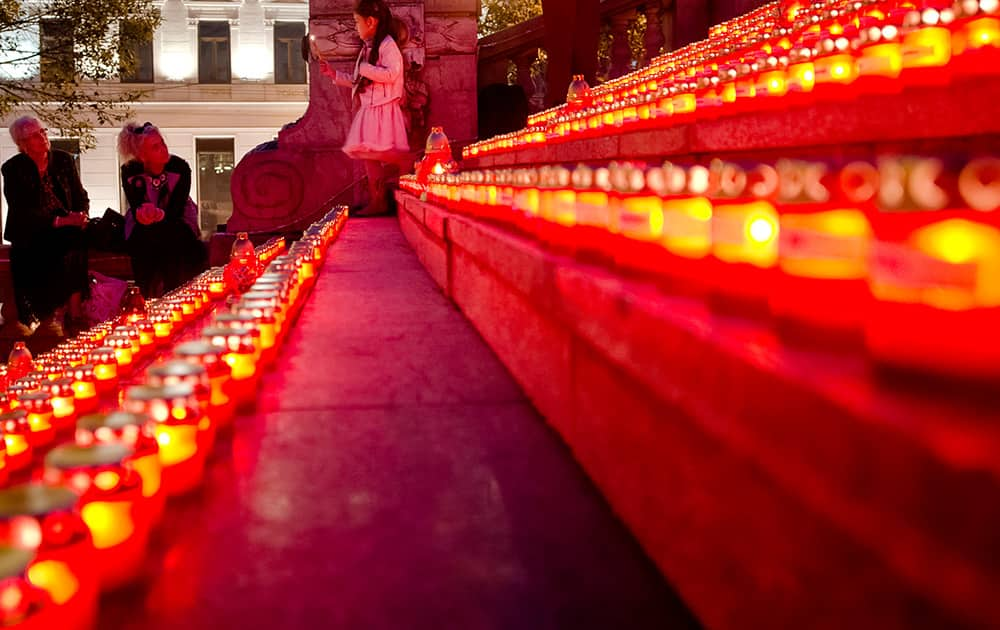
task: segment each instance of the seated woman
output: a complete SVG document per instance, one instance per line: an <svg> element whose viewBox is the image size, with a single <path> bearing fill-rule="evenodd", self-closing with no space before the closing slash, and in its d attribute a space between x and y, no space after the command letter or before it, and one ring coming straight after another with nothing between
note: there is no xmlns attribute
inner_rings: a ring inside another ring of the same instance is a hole
<svg viewBox="0 0 1000 630"><path fill-rule="evenodd" d="M128 205L125 228L126 243L137 285L145 297L158 297L186 282L206 267L206 249L200 238L196 206L190 201L191 169L185 160L169 153L159 130L148 122L143 125L128 123L119 134L119 152L125 162L121 169L122 184Z"/></svg>
<svg viewBox="0 0 1000 630"><path fill-rule="evenodd" d="M68 303L70 319L81 317L81 293L86 290L88 278L86 242L83 231L89 212L89 197L83 188L72 156L65 152L51 149L46 130L34 116L23 116L12 122L9 131L20 152L2 164L2 171L8 211L4 237L11 242L10 259L20 333L25 336L32 334L41 322L44 331L61 337Z"/></svg>

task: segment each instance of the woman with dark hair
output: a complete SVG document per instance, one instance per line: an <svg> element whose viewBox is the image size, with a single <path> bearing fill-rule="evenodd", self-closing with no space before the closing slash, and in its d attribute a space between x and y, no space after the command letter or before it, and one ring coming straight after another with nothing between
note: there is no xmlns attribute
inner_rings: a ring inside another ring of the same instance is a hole
<svg viewBox="0 0 1000 630"><path fill-rule="evenodd" d="M126 214L125 237L137 286L145 297L159 297L197 275L206 265L206 248L201 241L196 207L190 199L191 169L185 160L169 153L162 136L155 126L148 122L142 125L128 123L119 134L119 153L126 162L121 168L121 180L128 207Z"/></svg>
<svg viewBox="0 0 1000 630"><path fill-rule="evenodd" d="M35 116L22 116L10 125L10 134L20 152L3 164L4 193L7 200L8 213L4 236L11 243L10 260L18 317L18 330L24 336L31 335L40 324L50 334L62 337L68 303L70 320L82 317L81 295L87 288L87 253L83 230L89 212L89 197L83 188L72 156L62 151L52 149L45 129Z"/></svg>
<svg viewBox="0 0 1000 630"><path fill-rule="evenodd" d="M313 51L319 60L321 71L332 78L336 84L352 88L352 96L358 106L343 149L350 157L364 161L368 182L370 201L368 206L356 214L360 216L376 216L387 212L385 181L385 163L405 163L409 157L409 146L405 121L400 104L404 91L404 66L403 57L393 35L393 16L384 0L357 0L354 6L354 19L357 31L364 43L352 74L333 71L326 62Z"/></svg>

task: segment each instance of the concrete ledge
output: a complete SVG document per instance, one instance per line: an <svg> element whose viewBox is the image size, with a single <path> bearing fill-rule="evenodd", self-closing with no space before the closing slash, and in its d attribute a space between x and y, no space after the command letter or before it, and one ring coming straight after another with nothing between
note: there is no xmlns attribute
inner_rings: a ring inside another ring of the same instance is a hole
<svg viewBox="0 0 1000 630"><path fill-rule="evenodd" d="M1000 625L1000 568L991 561L1000 549L994 526L1000 522L1000 427L997 407L945 391L894 387L876 378L862 358L801 349L783 343L761 322L716 314L697 300L665 295L651 285L547 252L529 240L475 220L434 209L446 225L444 243L407 208L432 206L399 192L401 224L415 250L446 251L447 291L514 375L539 410L559 432L616 511L707 626L717 629L759 627L829 627L928 628ZM431 275L441 275L439 258Z"/></svg>

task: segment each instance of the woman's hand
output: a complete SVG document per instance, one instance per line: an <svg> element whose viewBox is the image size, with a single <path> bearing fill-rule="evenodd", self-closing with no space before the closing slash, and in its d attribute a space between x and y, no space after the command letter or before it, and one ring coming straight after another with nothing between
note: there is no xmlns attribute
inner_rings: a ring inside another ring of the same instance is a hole
<svg viewBox="0 0 1000 630"><path fill-rule="evenodd" d="M147 202L140 206L136 211L136 220L143 225L149 225L161 221L165 215L164 211L151 202Z"/></svg>

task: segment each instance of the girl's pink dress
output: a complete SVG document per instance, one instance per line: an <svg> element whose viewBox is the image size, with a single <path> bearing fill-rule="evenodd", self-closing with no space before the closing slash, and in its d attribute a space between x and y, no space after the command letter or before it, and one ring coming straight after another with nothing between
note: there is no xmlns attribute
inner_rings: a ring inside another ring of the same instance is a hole
<svg viewBox="0 0 1000 630"><path fill-rule="evenodd" d="M368 46L364 47L359 55L353 78L338 72L337 83L342 84L349 82L352 86L352 96L359 98L359 108L354 117L343 148L344 153L355 159L368 159L383 160L389 155L410 151L404 118L400 105L404 90L404 78L403 57L396 43L391 36L387 36L380 45L377 65L367 64ZM372 83L358 93L355 82L359 76L371 79Z"/></svg>

